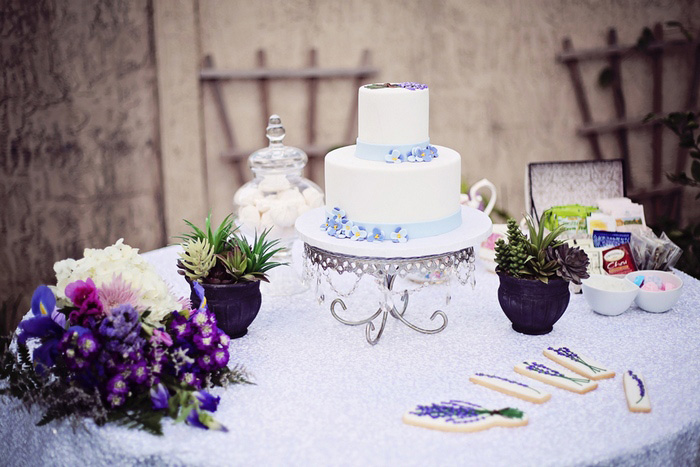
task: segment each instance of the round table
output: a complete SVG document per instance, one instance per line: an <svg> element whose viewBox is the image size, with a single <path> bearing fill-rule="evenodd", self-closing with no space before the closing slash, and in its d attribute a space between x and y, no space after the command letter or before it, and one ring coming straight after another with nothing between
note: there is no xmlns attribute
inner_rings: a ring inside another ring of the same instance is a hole
<svg viewBox="0 0 700 467"><path fill-rule="evenodd" d="M0 459L11 464L109 464L238 465L242 464L439 465L694 465L700 461L700 282L680 272L686 287L678 304L666 314L651 314L634 307L619 317L606 317L591 312L581 295L572 295L568 309L549 335L529 336L516 333L497 304L498 277L478 267L476 286L455 289L447 312L451 323L442 333L431 335L418 334L392 320L387 325L389 331L376 346L370 346L355 329L341 325L329 314L328 303L319 304L311 291L290 297L264 297L261 312L246 336L231 342L231 363L245 365L256 385L241 385L212 391L222 399L216 418L228 426L229 432L210 432L165 421L163 438L114 426L97 427L90 421L78 421L75 430L66 422L35 428L41 412L22 410L14 399L0 399ZM538 406L470 383L469 376L478 371L521 378L512 367L525 359L546 360L541 351L553 345L570 347L617 372L615 379L599 381L599 388L583 396L547 386L552 400ZM444 433L402 424L401 414L417 405L453 399L470 401L490 408L517 407L529 414L529 425L518 428L496 428L476 433ZM652 403L651 414L629 413L622 388L622 372L631 368L645 377ZM188 293L187 285L176 272L177 245L143 254L181 296ZM377 298L362 289L356 298L371 301ZM426 289L423 299L430 305L430 289Z"/></svg>

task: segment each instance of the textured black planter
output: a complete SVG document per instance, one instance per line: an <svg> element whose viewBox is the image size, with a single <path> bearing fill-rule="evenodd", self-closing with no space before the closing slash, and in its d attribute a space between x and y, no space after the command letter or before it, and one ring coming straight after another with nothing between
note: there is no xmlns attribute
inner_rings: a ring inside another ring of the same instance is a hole
<svg viewBox="0 0 700 467"><path fill-rule="evenodd" d="M248 327L258 314L261 304L260 281L253 281L234 284L202 284L209 309L215 313L218 327L233 339L244 336L247 332ZM193 307L197 308L200 304L199 296L191 289L191 299Z"/></svg>
<svg viewBox="0 0 700 467"><path fill-rule="evenodd" d="M553 324L557 322L563 314L568 306L570 295L568 282L560 279L552 280L545 284L538 280L519 279L499 272L500 284L498 291L498 297L501 308L512 323L513 329L518 332L531 335L547 334L552 330Z"/></svg>

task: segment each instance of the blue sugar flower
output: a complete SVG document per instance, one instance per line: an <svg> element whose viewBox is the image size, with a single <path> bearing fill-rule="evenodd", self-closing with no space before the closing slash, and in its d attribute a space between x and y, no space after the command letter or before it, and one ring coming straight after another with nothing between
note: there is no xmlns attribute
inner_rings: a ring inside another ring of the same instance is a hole
<svg viewBox="0 0 700 467"><path fill-rule="evenodd" d="M388 163L401 163L405 161L405 156L395 149L392 149L385 157L385 161Z"/></svg>
<svg viewBox="0 0 700 467"><path fill-rule="evenodd" d="M338 223L342 222L346 217L346 212L338 207L334 207L332 211L333 220Z"/></svg>
<svg viewBox="0 0 700 467"><path fill-rule="evenodd" d="M385 236L382 230L378 228L374 228L371 234L367 236L367 241L371 242L376 241L380 241L380 242L384 240Z"/></svg>
<svg viewBox="0 0 700 467"><path fill-rule="evenodd" d="M162 410L168 408L168 402L170 396L168 390L162 383L158 383L157 385L152 387L150 391L152 406L153 410Z"/></svg>
<svg viewBox="0 0 700 467"><path fill-rule="evenodd" d="M327 234L332 236L336 236L336 232L340 229L342 223L335 221L335 218L333 218L327 230L326 231Z"/></svg>
<svg viewBox="0 0 700 467"><path fill-rule="evenodd" d="M327 231L331 224L331 219L330 217L326 217L325 222L320 225L320 230L325 231Z"/></svg>
<svg viewBox="0 0 700 467"><path fill-rule="evenodd" d="M343 222L342 227L343 233L346 239L347 238L351 238L353 234L352 231L354 224L351 220L347 220Z"/></svg>
<svg viewBox="0 0 700 467"><path fill-rule="evenodd" d="M412 149L412 154L415 158L415 162L430 162L433 157L427 149L428 148L421 148L417 146Z"/></svg>
<svg viewBox="0 0 700 467"><path fill-rule="evenodd" d="M405 243L408 239L408 235L406 230L401 228L402 227L397 227L395 231L391 233L391 240L395 243Z"/></svg>
<svg viewBox="0 0 700 467"><path fill-rule="evenodd" d="M365 240L367 236L367 232L365 228L360 226L353 226L351 230L351 236L352 240L359 241Z"/></svg>
<svg viewBox="0 0 700 467"><path fill-rule="evenodd" d="M432 158L434 158L438 157L438 153L437 149L433 146L432 145L428 145L426 149L428 153L429 154L430 154Z"/></svg>

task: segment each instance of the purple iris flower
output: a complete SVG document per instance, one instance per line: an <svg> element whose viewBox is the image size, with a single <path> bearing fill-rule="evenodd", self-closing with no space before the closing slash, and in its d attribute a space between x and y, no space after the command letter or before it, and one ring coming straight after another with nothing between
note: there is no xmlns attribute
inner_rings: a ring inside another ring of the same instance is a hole
<svg viewBox="0 0 700 467"><path fill-rule="evenodd" d="M193 286L194 290L198 297L200 301L200 305L198 309L199 310L208 310L208 306L206 301L205 292L203 287L199 282L195 281L193 281Z"/></svg>
<svg viewBox="0 0 700 467"><path fill-rule="evenodd" d="M170 395L168 390L163 384L159 383L157 385L152 387L150 391L152 406L153 410L160 410L168 408L168 403Z"/></svg>
<svg viewBox="0 0 700 467"><path fill-rule="evenodd" d="M190 425L207 430L210 429L200 421L198 412L196 409L192 409L187 417L186 421Z"/></svg>
<svg viewBox="0 0 700 467"><path fill-rule="evenodd" d="M32 311L35 316L51 316L54 311L56 303L55 296L48 286L44 285L40 285L35 291L32 297L31 306Z"/></svg>
<svg viewBox="0 0 700 467"><path fill-rule="evenodd" d="M220 397L215 397L205 391L198 391L193 393L199 402L199 406L201 410L205 410L211 412L215 412L217 409L220 401Z"/></svg>

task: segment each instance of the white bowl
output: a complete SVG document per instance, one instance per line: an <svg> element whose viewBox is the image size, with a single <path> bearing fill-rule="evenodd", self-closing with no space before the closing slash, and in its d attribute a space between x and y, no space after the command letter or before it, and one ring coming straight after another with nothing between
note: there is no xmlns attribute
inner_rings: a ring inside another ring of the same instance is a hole
<svg viewBox="0 0 700 467"><path fill-rule="evenodd" d="M639 288L634 284L622 278L606 275L592 274L590 277L582 281L582 287L583 295L590 307L597 313L609 316L616 316L621 314L629 308L639 293Z"/></svg>
<svg viewBox="0 0 700 467"><path fill-rule="evenodd" d="M672 308L678 300L682 292L683 283L681 279L673 273L669 272L653 270L642 270L629 273L625 276L627 280L633 283L634 279L639 276L658 276L664 283L669 282L675 285L676 289L665 291L651 291L640 289L635 303L642 309L648 312L657 313L665 312Z"/></svg>

